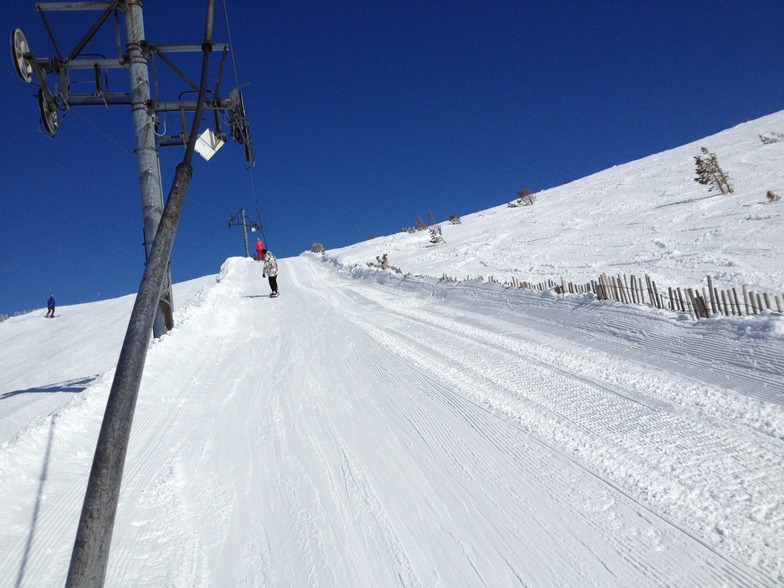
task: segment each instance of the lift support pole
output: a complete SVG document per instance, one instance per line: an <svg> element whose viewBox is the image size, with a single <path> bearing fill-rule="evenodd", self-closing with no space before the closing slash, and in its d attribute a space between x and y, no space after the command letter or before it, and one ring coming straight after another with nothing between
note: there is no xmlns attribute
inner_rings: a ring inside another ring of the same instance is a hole
<svg viewBox="0 0 784 588"><path fill-rule="evenodd" d="M131 95L131 108L133 117L135 136L135 150L137 158L143 211L145 259L149 261L150 252L163 211L162 185L158 150L152 117L148 105L150 101L150 89L147 46L145 38L142 4L141 0L129 0L124 7L127 38L127 49ZM173 302L171 272L167 267L166 274L159 301L153 328L153 337L160 337L173 328Z"/></svg>
<svg viewBox="0 0 784 588"><path fill-rule="evenodd" d="M154 239L134 305L109 396L97 444L65 584L66 588L100 588L104 585L115 518L119 501L121 485L133 418L149 344L154 311L164 287L169 258L187 190L192 176L191 163L205 101L208 59L212 46L214 0L208 0L207 21L203 49L202 71L197 106L183 161L177 166L175 176ZM142 0L128 0L129 5L140 4Z"/></svg>

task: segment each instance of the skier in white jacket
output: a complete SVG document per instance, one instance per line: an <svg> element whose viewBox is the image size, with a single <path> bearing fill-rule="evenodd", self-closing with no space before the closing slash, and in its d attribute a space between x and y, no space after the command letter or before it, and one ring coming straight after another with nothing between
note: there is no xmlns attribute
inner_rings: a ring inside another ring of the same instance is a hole
<svg viewBox="0 0 784 588"><path fill-rule="evenodd" d="M280 293L278 291L277 280L278 268L277 259L269 250L263 249L261 253L261 258L264 262L263 271L263 277L268 277L272 296L276 296Z"/></svg>

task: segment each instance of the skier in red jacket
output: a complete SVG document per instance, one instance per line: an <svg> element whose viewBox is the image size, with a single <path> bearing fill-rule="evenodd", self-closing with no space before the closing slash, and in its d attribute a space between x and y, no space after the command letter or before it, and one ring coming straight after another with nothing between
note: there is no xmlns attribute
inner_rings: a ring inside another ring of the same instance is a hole
<svg viewBox="0 0 784 588"><path fill-rule="evenodd" d="M265 248L263 243L260 238L257 238L256 245L257 261L261 261L262 257L262 252Z"/></svg>

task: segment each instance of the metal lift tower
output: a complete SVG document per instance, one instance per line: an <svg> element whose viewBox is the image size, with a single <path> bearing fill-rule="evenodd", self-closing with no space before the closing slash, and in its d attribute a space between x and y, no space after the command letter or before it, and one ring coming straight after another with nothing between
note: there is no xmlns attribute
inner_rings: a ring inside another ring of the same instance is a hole
<svg viewBox="0 0 784 588"><path fill-rule="evenodd" d="M170 54L202 51L202 45L153 45L145 39L142 0L116 0L108 2L56 2L35 4L55 49L55 56L50 58L36 58L20 28L11 33L11 50L17 73L24 82L30 83L34 79L39 84L38 100L42 130L53 138L59 126L58 113L77 106L130 106L134 123L135 141L142 205L145 259L149 258L150 252L164 207L158 146L186 145L189 141L186 113L196 112L196 102L183 101L182 97L187 91L178 93L178 100L164 101L160 99L156 59L162 60L193 92L199 89L171 60ZM211 49L222 52L219 71L215 86L204 107L214 113L215 132L208 128L199 138L196 149L206 160L227 140L221 129L221 115L227 118L231 137L244 146L246 163L253 167L255 160L240 88L233 88L225 100L219 96L221 79L229 46L215 43ZM91 11L100 13L98 18L67 56L61 52L48 18L48 14L67 11ZM84 55L83 51L102 25L114 17L118 55L114 59ZM161 291L153 329L154 337L160 337L173 327L173 304L170 270ZM178 112L182 123L182 131L179 135L159 136L157 132L159 113ZM108 90L108 70L127 69L130 83L130 92L114 93ZM89 93L72 92L71 77L93 73L94 85ZM148 63L152 59L153 63L155 96L152 96ZM122 46L120 16L124 16L125 52L121 51ZM50 73L58 78L52 91L48 85L47 77Z"/></svg>

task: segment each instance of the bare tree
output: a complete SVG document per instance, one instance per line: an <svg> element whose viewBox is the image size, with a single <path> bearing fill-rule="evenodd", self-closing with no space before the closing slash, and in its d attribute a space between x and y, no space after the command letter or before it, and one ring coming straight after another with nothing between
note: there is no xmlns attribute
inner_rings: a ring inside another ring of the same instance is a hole
<svg viewBox="0 0 784 588"><path fill-rule="evenodd" d="M729 194L733 193L733 188L729 181L729 177L720 167L717 160L716 154L710 152L703 146L701 149L703 156L694 156L697 176L694 179L697 183L709 186L709 192L716 188L723 194Z"/></svg>

